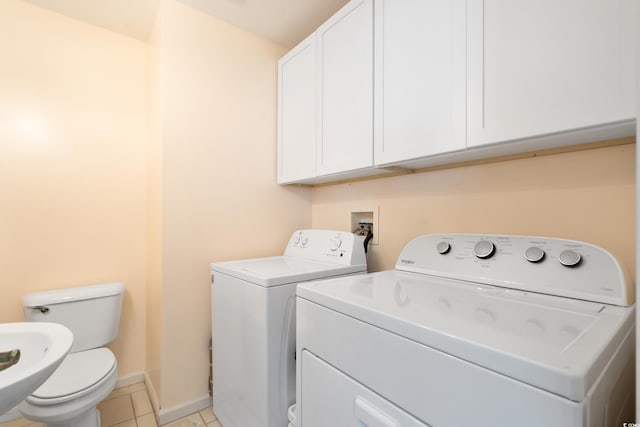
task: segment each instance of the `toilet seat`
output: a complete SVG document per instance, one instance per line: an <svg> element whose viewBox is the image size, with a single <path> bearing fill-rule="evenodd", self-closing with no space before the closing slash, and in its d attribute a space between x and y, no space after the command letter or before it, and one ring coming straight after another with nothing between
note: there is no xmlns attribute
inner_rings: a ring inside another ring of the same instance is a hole
<svg viewBox="0 0 640 427"><path fill-rule="evenodd" d="M98 348L90 350L69 354L50 378L27 399L29 403L39 406L53 405L79 398L90 393L104 383L116 368L116 358L108 348Z"/></svg>

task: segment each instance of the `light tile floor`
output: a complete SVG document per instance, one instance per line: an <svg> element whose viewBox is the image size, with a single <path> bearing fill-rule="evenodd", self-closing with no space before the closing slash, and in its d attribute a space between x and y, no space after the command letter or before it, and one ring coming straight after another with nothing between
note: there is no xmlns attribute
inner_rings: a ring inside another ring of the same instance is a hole
<svg viewBox="0 0 640 427"><path fill-rule="evenodd" d="M116 389L102 402L98 406L101 416L101 427L158 427L144 383L140 383L125 387ZM213 412L211 407L165 425L162 427L222 427ZM44 424L37 423L22 418L6 423L0 423L0 427L44 427Z"/></svg>

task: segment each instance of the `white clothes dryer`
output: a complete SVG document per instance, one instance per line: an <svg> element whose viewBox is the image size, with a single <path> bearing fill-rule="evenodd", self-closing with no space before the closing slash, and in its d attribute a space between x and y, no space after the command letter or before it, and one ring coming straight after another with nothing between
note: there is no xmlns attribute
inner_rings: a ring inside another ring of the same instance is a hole
<svg viewBox="0 0 640 427"><path fill-rule="evenodd" d="M635 310L631 286L616 259L605 250L586 243L551 238L490 235L430 235L416 238L401 251L395 270L304 284L298 287L297 348L297 427L357 426L380 427L420 426L451 427L479 426L612 427L634 422Z"/></svg>
<svg viewBox="0 0 640 427"><path fill-rule="evenodd" d="M287 409L295 400L295 291L298 283L339 276L366 273L366 261L362 239L348 232L325 230L303 230L294 232L282 256L215 263L211 264L212 281L213 407L215 413L225 427L283 427L287 425Z"/></svg>

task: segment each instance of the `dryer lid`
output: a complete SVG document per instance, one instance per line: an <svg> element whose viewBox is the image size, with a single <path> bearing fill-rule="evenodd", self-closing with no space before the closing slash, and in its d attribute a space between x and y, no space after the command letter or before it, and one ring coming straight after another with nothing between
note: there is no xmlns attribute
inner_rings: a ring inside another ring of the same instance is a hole
<svg viewBox="0 0 640 427"><path fill-rule="evenodd" d="M497 287L483 284L392 270L382 272L308 283L297 286L297 296L464 360L575 401L581 402L627 334L632 332L635 307L622 307Z"/></svg>
<svg viewBox="0 0 640 427"><path fill-rule="evenodd" d="M76 395L84 390L88 389L104 378L113 368L116 363L115 357L109 349L105 348L99 348L91 350L68 354L67 356L50 378L37 389L31 396L41 399L58 399L65 396Z"/></svg>

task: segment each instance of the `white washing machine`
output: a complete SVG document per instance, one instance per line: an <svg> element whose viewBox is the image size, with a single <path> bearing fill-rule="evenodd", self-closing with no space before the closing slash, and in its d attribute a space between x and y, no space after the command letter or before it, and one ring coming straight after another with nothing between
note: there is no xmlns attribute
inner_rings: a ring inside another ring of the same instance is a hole
<svg viewBox="0 0 640 427"><path fill-rule="evenodd" d="M225 427L285 427L287 423L287 409L295 400L295 294L297 283L331 277L366 273L366 261L362 239L348 232L321 230L302 230L293 233L283 256L241 260L211 264L212 279L213 407L215 413Z"/></svg>
<svg viewBox="0 0 640 427"><path fill-rule="evenodd" d="M305 284L298 287L297 310L298 427L356 426L381 427L417 426L454 427L474 426L617 427L634 422L635 326L632 288L616 259L603 249L581 242L547 238L492 235L428 235L413 240L402 250L395 270Z"/></svg>

